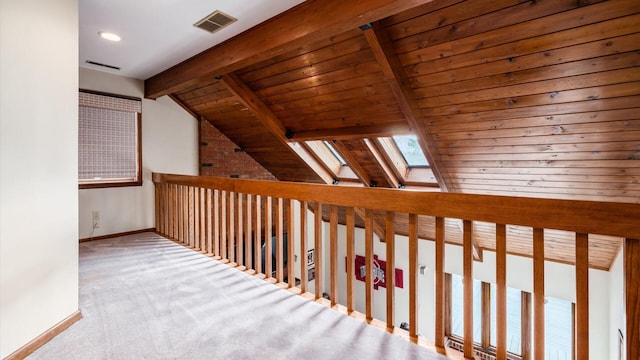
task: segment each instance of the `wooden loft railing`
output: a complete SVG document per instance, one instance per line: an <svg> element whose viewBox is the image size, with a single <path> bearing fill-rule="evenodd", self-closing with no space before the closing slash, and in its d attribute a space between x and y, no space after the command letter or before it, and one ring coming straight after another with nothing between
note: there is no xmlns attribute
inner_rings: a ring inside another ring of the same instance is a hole
<svg viewBox="0 0 640 360"><path fill-rule="evenodd" d="M394 213L408 213L409 243L409 327L408 336L412 341L434 346L438 351L452 357L461 357L445 347L445 282L444 263L446 218L462 219L463 225L464 319L473 319L472 221L496 223L497 333L497 359L506 359L506 224L533 227L533 247L534 284L533 299L534 324L533 339L544 339L544 228L576 232L576 359L589 359L588 234L610 235L624 238L625 254L624 258L626 313L626 359L640 359L640 205L630 204L522 198L448 193L417 192L389 189L341 187L337 186L159 174L153 174L156 191L156 229L160 234L303 295L322 302L324 269L321 261L316 261L315 292L309 295L306 261L300 260L300 284L295 283L294 266L284 267L284 234L288 233L287 264L294 264L294 253L306 254L309 235L306 209L312 204L314 213L314 245L317 259L322 259L322 208L329 206L329 284L330 306L354 316L363 316L370 324L386 327L388 331L402 335L407 333L394 327L394 311L395 305L393 276L387 276L386 317L384 322L373 318L373 211L386 211L385 243L388 268L395 269ZM417 224L419 214L436 218L435 255L435 345L418 337L417 264L418 245ZM364 209L365 239L365 314L358 314L354 308L354 229L356 209ZM346 220L347 287L346 308L337 304L338 208L343 209ZM474 358L472 321L464 324L464 358ZM544 341L534 341L533 359L544 359ZM264 269L271 269L274 255L276 272L262 271L261 235L264 230ZM300 223L299 243L294 242L294 225ZM301 210L295 220L294 200L298 201ZM272 254L271 238L275 238L276 255Z"/></svg>

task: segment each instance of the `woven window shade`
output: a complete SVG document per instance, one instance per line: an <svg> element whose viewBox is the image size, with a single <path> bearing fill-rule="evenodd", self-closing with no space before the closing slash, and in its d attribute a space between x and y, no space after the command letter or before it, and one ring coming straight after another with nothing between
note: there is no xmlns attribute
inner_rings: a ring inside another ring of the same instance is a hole
<svg viewBox="0 0 640 360"><path fill-rule="evenodd" d="M111 182L123 182L136 181L140 175L138 171L138 115L141 111L141 101L84 92L80 92L79 105L79 182L84 183Z"/></svg>

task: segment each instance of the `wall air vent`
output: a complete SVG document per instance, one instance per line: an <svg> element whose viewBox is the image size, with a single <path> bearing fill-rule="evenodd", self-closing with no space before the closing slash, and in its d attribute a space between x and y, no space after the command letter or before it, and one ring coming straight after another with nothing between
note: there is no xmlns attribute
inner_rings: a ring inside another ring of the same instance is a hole
<svg viewBox="0 0 640 360"><path fill-rule="evenodd" d="M223 28L238 20L224 13L219 10L217 10L212 13L201 20L195 23L194 26L210 33L213 33Z"/></svg>
<svg viewBox="0 0 640 360"><path fill-rule="evenodd" d="M85 63L98 66L107 68L119 71L122 68L114 66L101 63L95 62L90 60L86 60Z"/></svg>

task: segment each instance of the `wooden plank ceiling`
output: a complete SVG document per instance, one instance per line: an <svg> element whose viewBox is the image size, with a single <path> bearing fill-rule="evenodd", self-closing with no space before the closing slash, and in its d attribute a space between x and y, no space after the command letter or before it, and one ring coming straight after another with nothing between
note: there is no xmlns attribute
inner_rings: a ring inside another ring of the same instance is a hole
<svg viewBox="0 0 640 360"><path fill-rule="evenodd" d="M312 0L145 81L147 98L169 95L191 112L211 123L282 181L329 182L341 177L303 142L311 140L330 140L363 186L397 187L406 184L428 185L437 182L442 191L585 200L640 203L640 2L636 0L493 0L425 0L399 1ZM378 137L414 133L430 164L430 170L397 168ZM592 237L591 267L608 269L619 248L621 239ZM545 246L553 261L573 262L573 236L550 232ZM532 255L530 229L509 228L510 252L523 255ZM476 247L494 250L493 229L485 224L476 224ZM433 219L424 219L421 236L432 239ZM457 224L447 224L454 243L460 239Z"/></svg>

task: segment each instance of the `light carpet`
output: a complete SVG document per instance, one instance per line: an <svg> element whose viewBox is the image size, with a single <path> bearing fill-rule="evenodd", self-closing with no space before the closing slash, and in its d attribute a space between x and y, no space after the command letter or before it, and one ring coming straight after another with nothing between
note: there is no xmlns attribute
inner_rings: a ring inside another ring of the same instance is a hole
<svg viewBox="0 0 640 360"><path fill-rule="evenodd" d="M83 318L32 354L28 359L324 359L446 359L436 353L296 295L152 233L80 243L80 307Z"/></svg>

